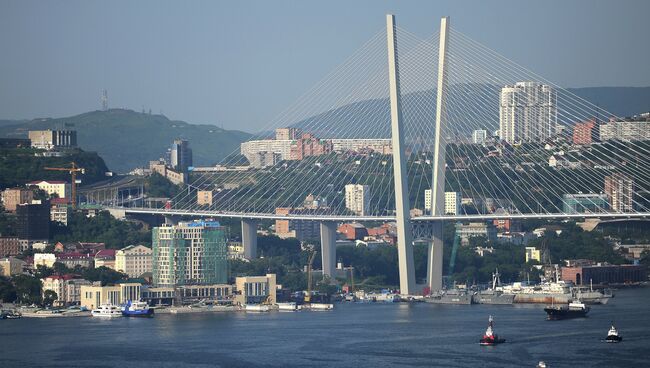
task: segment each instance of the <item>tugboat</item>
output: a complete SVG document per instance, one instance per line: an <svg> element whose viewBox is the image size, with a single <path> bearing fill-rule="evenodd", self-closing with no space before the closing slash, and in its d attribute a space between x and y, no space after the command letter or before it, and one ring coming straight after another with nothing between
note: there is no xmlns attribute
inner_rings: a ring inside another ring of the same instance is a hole
<svg viewBox="0 0 650 368"><path fill-rule="evenodd" d="M488 326L484 335L480 340L480 345L489 346L499 344L501 343L505 343L506 339L500 338L495 334L493 332L493 318L490 314L489 318L489 321Z"/></svg>
<svg viewBox="0 0 650 368"><path fill-rule="evenodd" d="M544 310L547 314L547 320L557 320L575 318L586 317L587 313L589 312L590 308L580 301L571 301L568 305L556 306L555 305L547 306Z"/></svg>
<svg viewBox="0 0 650 368"><path fill-rule="evenodd" d="M130 299L122 308L122 315L126 317L153 317L154 313L154 309L151 309L147 303L139 301L133 302Z"/></svg>
<svg viewBox="0 0 650 368"><path fill-rule="evenodd" d="M620 336L619 335L617 330L613 324L612 325L609 330L608 334L606 338L606 342L611 343L617 343L622 341L622 337Z"/></svg>

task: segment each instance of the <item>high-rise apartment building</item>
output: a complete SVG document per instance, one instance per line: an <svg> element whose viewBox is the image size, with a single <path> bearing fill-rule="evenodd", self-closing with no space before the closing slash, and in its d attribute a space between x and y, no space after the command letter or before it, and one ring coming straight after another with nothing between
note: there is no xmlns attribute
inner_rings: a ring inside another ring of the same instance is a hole
<svg viewBox="0 0 650 368"><path fill-rule="evenodd" d="M598 127L594 119L584 122L574 124L573 135L573 143L576 145L588 145L599 139Z"/></svg>
<svg viewBox="0 0 650 368"><path fill-rule="evenodd" d="M186 140L180 139L174 141L171 147L170 154L170 164L173 169L182 172L186 172L189 167L193 166L192 151L189 146L189 142Z"/></svg>
<svg viewBox="0 0 650 368"><path fill-rule="evenodd" d="M297 139L291 143L290 150L290 160L302 160L307 157L313 156L317 156L333 152L333 145L331 140L321 139L316 138L315 136L309 133L304 133Z"/></svg>
<svg viewBox="0 0 650 368"><path fill-rule="evenodd" d="M156 286L201 285L226 283L228 278L227 247L225 228L215 221L196 221L194 222L182 222L176 225L168 225L154 228L152 233L153 253L153 281Z"/></svg>
<svg viewBox="0 0 650 368"><path fill-rule="evenodd" d="M500 94L500 138L508 143L531 142L541 142L555 134L557 115L557 96L555 91L551 86L530 82L517 82L516 84L503 87Z"/></svg>
<svg viewBox="0 0 650 368"><path fill-rule="evenodd" d="M631 212L633 209L633 198L634 194L633 187L634 183L632 178L626 175L620 173L616 173L605 177L604 185L605 189L605 193L608 197L611 210L615 212Z"/></svg>
<svg viewBox="0 0 650 368"><path fill-rule="evenodd" d="M349 184L345 186L345 204L347 209L360 216L369 215L370 211L370 187L367 185L353 184Z"/></svg>
<svg viewBox="0 0 650 368"><path fill-rule="evenodd" d="M444 215L457 215L460 213L462 202L462 197L460 192L445 192ZM429 214L431 210L432 193L431 189L425 189L425 212L426 210Z"/></svg>
<svg viewBox="0 0 650 368"><path fill-rule="evenodd" d="M636 120L632 119L632 120L617 121L616 119L612 119L611 121L600 126L600 141L614 140L633 141L650 140L650 121Z"/></svg>
<svg viewBox="0 0 650 368"><path fill-rule="evenodd" d="M485 130L474 130L472 136L472 142L475 144L484 144L487 138L487 131Z"/></svg>

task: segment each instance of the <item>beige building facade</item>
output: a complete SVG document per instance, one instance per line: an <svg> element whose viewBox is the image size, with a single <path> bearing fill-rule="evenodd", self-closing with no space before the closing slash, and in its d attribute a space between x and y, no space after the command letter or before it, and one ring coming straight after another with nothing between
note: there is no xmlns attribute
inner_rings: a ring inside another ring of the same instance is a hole
<svg viewBox="0 0 650 368"><path fill-rule="evenodd" d="M122 272L133 278L138 277L147 272L152 272L152 265L153 251L152 249L142 245L131 245L117 251L115 257L115 269L120 272Z"/></svg>

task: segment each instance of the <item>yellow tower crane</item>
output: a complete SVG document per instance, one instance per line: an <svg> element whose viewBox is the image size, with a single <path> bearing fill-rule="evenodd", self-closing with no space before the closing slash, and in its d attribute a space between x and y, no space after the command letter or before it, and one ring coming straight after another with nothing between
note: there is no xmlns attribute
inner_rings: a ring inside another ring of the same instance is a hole
<svg viewBox="0 0 650 368"><path fill-rule="evenodd" d="M68 172L71 176L71 197L72 209L76 209L77 202L76 195L76 176L78 172L82 174L85 174L85 169L77 166L75 162L71 162L71 167L67 168L59 168L45 167L44 170L55 171L61 171Z"/></svg>

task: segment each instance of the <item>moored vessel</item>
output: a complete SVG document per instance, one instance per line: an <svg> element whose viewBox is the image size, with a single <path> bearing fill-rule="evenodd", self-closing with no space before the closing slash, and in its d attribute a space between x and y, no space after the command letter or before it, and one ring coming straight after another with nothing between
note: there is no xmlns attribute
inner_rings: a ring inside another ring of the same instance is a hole
<svg viewBox="0 0 650 368"><path fill-rule="evenodd" d="M111 318L122 317L122 312L118 306L111 304L102 304L98 308L91 310L91 316L96 317Z"/></svg>
<svg viewBox="0 0 650 368"><path fill-rule="evenodd" d="M492 284L491 288L485 290L481 290L476 293L472 296L473 300L472 299L473 303L480 304L507 305L513 304L515 296L514 294L505 294L502 289L501 285L500 276L497 268L492 275Z"/></svg>
<svg viewBox="0 0 650 368"><path fill-rule="evenodd" d="M310 303L308 306L308 308L312 310L323 311L332 310L334 309L334 305L330 303Z"/></svg>
<svg viewBox="0 0 650 368"><path fill-rule="evenodd" d="M298 305L294 302L287 302L285 303L277 303L278 309L280 311L297 311L302 309L302 305Z"/></svg>
<svg viewBox="0 0 650 368"><path fill-rule="evenodd" d="M454 289L443 290L424 299L426 303L441 304L448 304L465 305L469 305L473 303L473 298L472 294L465 289L458 289L454 288Z"/></svg>
<svg viewBox="0 0 650 368"><path fill-rule="evenodd" d="M605 340L609 343L617 343L621 341L622 341L622 337L619 335L617 330L613 324L612 324L608 332L608 334Z"/></svg>
<svg viewBox="0 0 650 368"><path fill-rule="evenodd" d="M270 310L270 306L265 304L246 304L244 308L245 312L269 312Z"/></svg>
<svg viewBox="0 0 650 368"><path fill-rule="evenodd" d="M492 316L490 314L489 319L489 321L488 326L484 335L480 340L480 345L488 346L503 343L505 343L506 339L500 338L494 333L493 329L494 321Z"/></svg>
<svg viewBox="0 0 650 368"><path fill-rule="evenodd" d="M122 315L126 317L153 317L154 313L154 309L150 308L146 302L139 301L133 302L130 299L122 308Z"/></svg>

